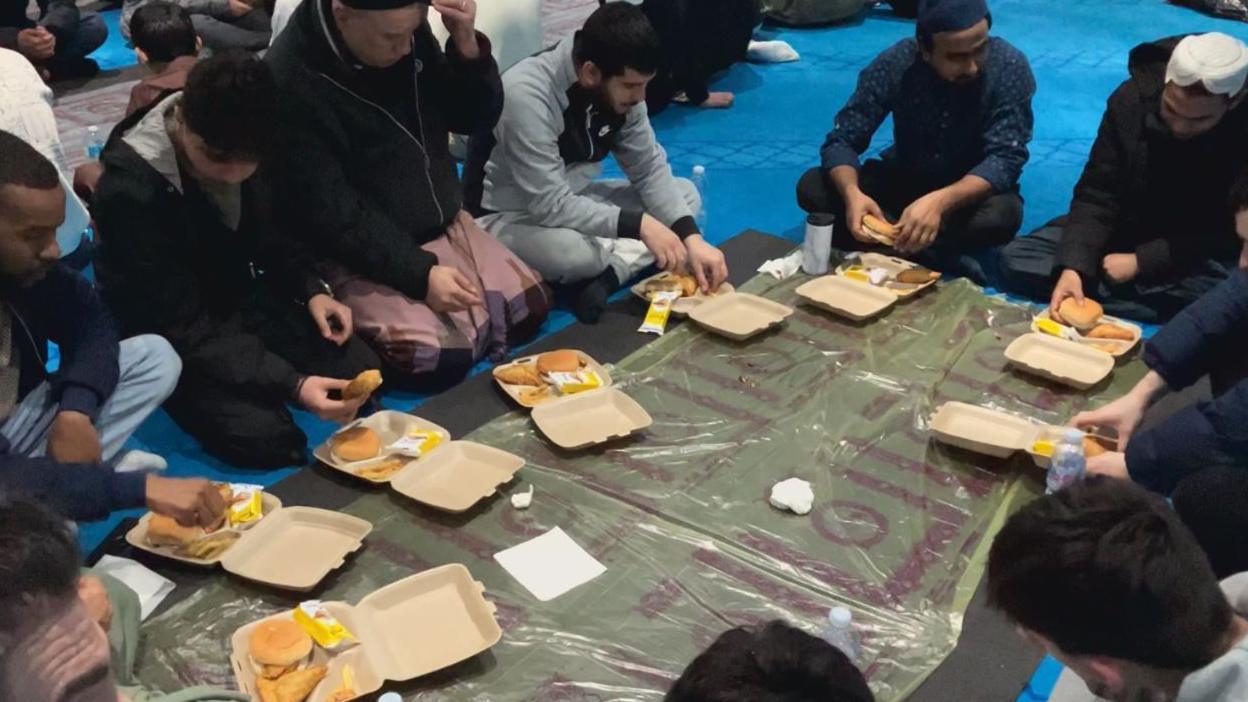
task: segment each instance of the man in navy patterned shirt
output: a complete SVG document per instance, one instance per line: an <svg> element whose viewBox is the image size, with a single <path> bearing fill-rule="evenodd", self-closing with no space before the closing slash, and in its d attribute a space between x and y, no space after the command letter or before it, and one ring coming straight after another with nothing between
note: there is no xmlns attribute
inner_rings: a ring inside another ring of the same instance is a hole
<svg viewBox="0 0 1248 702"><path fill-rule="evenodd" d="M878 56L860 75L857 89L841 112L821 151L822 165L805 173L798 186L798 203L809 213L833 214L839 222L834 239L839 248L851 249L875 242L861 230L864 214L896 221L899 231L895 246L897 252L935 261L1010 241L1021 224L1023 207L1017 183L1027 158L1033 123L1031 101L1036 86L1026 57L1006 41L989 35L992 19L984 0L925 0L921 3L915 38L902 40ZM859 156L866 151L875 132L890 112L894 119L894 143L876 159L860 165Z"/></svg>

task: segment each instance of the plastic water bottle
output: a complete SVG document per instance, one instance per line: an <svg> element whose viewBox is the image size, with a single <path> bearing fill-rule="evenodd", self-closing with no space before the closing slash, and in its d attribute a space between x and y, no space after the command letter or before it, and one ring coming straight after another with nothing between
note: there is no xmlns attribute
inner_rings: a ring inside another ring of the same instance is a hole
<svg viewBox="0 0 1248 702"><path fill-rule="evenodd" d="M1083 434L1079 429L1071 428L1066 430L1055 449L1047 476L1047 493L1051 494L1068 486L1084 476L1086 469L1086 460L1083 445Z"/></svg>
<svg viewBox="0 0 1248 702"><path fill-rule="evenodd" d="M851 611L844 607L834 607L829 611L826 625L822 633L821 637L830 644L839 649L856 665L861 657L861 644L857 633L854 629Z"/></svg>
<svg viewBox="0 0 1248 702"><path fill-rule="evenodd" d="M87 133L85 150L87 158L92 161L98 160L105 145L105 138L98 126L91 125L87 129Z"/></svg>
<svg viewBox="0 0 1248 702"><path fill-rule="evenodd" d="M402 702L402 697L397 693L389 692L382 695L378 698L378 702Z"/></svg>
<svg viewBox="0 0 1248 702"><path fill-rule="evenodd" d="M704 165L694 165L692 173L692 181L699 195L701 203L699 211L695 213L695 220L701 233L706 234L708 225L707 206L706 169Z"/></svg>

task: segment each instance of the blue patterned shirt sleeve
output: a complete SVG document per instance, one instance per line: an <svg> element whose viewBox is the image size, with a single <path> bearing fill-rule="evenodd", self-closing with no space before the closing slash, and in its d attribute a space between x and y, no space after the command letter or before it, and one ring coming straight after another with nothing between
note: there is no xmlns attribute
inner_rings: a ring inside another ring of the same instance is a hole
<svg viewBox="0 0 1248 702"><path fill-rule="evenodd" d="M845 106L837 115L833 131L827 135L821 151L822 167L826 170L845 165L856 167L860 166L859 155L866 151L876 131L893 108L895 96L905 70L914 61L914 52L899 44L882 53L860 73L855 91Z"/></svg>
<svg viewBox="0 0 1248 702"><path fill-rule="evenodd" d="M1016 185L1029 158L1028 144L1032 137L1034 121L1032 101L1036 88L1034 77L1025 57L1014 49L1008 52L997 50L993 54L990 64L994 80L993 93L990 97L985 123L984 146L985 158L969 172L987 181L997 193L1012 189Z"/></svg>

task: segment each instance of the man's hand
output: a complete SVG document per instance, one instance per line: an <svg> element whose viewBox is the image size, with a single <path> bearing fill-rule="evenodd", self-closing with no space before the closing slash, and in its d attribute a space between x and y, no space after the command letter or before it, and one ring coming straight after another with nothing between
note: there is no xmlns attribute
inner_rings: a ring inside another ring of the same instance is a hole
<svg viewBox="0 0 1248 702"><path fill-rule="evenodd" d="M847 225L852 236L860 242L872 244L879 243L863 231L862 226L863 216L870 214L884 221L885 216L877 203L859 189L855 188L852 192L845 194Z"/></svg>
<svg viewBox="0 0 1248 702"><path fill-rule="evenodd" d="M312 297L307 304L308 310L324 338L331 341L340 346L346 343L353 333L353 322L351 309L327 294L319 294Z"/></svg>
<svg viewBox="0 0 1248 702"><path fill-rule="evenodd" d="M445 28L453 40L461 56L466 59L473 60L480 56L480 48L475 29L475 21L477 8L475 0L433 0L433 7L438 10L441 15Z"/></svg>
<svg viewBox="0 0 1248 702"><path fill-rule="evenodd" d="M688 254L688 266L697 280L702 293L710 293L717 290L727 277L728 271L724 255L719 249L706 242L701 235L692 235L685 240L685 244Z"/></svg>
<svg viewBox="0 0 1248 702"><path fill-rule="evenodd" d="M1051 299L1049 311L1052 318L1059 323L1065 322L1060 315L1059 310L1063 301L1069 298L1073 298L1081 305L1085 297L1083 291L1082 280L1078 272L1072 269L1065 269L1061 274L1054 288Z"/></svg>
<svg viewBox="0 0 1248 702"><path fill-rule="evenodd" d="M86 608L90 617L99 624L105 632L109 631L113 614L113 609L106 590L99 578L93 575L83 575L78 582L78 597Z"/></svg>
<svg viewBox="0 0 1248 702"><path fill-rule="evenodd" d="M1105 274L1113 283L1120 284L1129 282L1137 277L1139 273L1138 257L1134 254L1111 254L1104 257L1102 264Z"/></svg>
<svg viewBox="0 0 1248 702"><path fill-rule="evenodd" d="M457 269L452 267L437 265L431 269L428 282L428 290L425 302L434 311L440 313L459 312L474 306L483 306L481 294L467 277Z"/></svg>
<svg viewBox="0 0 1248 702"><path fill-rule="evenodd" d="M704 108L709 108L722 109L731 107L734 104L735 98L734 94L730 92L710 92L706 100L703 101L700 106Z"/></svg>
<svg viewBox="0 0 1248 702"><path fill-rule="evenodd" d="M1074 417L1073 424L1078 428L1099 427L1116 430L1118 438L1118 447L1121 451L1126 449L1131 437L1141 422L1148 403L1148 397L1133 391L1114 401L1096 410L1080 413Z"/></svg>
<svg viewBox="0 0 1248 702"><path fill-rule="evenodd" d="M18 51L32 61L44 61L53 57L56 46L56 37L43 26L20 30L17 35L17 47Z"/></svg>
<svg viewBox="0 0 1248 702"><path fill-rule="evenodd" d="M48 454L57 461L64 463L97 463L101 461L102 450L98 432L87 415L73 411L62 411L57 414L50 427L48 438Z"/></svg>
<svg viewBox="0 0 1248 702"><path fill-rule="evenodd" d="M255 9L253 5L243 0L228 0L227 14L232 18L240 18L250 13Z"/></svg>
<svg viewBox="0 0 1248 702"><path fill-rule="evenodd" d="M650 215L645 214L642 220L640 236L642 241L655 258L657 266L664 271L677 272L685 266L688 253L681 239L672 230Z"/></svg>
<svg viewBox="0 0 1248 702"><path fill-rule="evenodd" d="M916 253L929 247L937 238L947 205L944 195L938 191L928 194L916 200L904 210L897 224L899 231L895 246L898 251L905 253Z"/></svg>
<svg viewBox="0 0 1248 702"><path fill-rule="evenodd" d="M154 474L149 474L146 478L146 502L149 509L156 513L171 517L184 526L212 527L219 523L228 506L217 487L205 479L185 479L167 478Z"/></svg>
<svg viewBox="0 0 1248 702"><path fill-rule="evenodd" d="M1101 475L1122 480L1131 480L1126 463L1125 454L1120 452L1108 452L1103 454L1087 459L1086 467L1089 474Z"/></svg>
<svg viewBox="0 0 1248 702"><path fill-rule="evenodd" d="M344 424L354 419L359 408L368 400L367 396L349 400L331 399L330 394L333 390L340 392L347 387L350 381L316 376L307 376L299 388L297 403L305 409L312 412L322 419Z"/></svg>

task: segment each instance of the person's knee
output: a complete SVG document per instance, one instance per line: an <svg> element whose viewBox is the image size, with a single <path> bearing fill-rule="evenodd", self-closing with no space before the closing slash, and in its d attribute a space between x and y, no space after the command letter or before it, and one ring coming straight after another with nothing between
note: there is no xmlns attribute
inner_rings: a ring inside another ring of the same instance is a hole
<svg viewBox="0 0 1248 702"><path fill-rule="evenodd" d="M180 378L182 367L181 358L171 344L163 337L156 335L141 335L123 340L120 345L121 349L122 374L123 380L133 380L141 383L149 389L153 398L162 402L172 394Z"/></svg>
<svg viewBox="0 0 1248 702"><path fill-rule="evenodd" d="M77 30L78 38L77 44L85 50L85 54L89 54L104 44L108 35L108 28L106 23L100 15L92 13L81 17Z"/></svg>
<svg viewBox="0 0 1248 702"><path fill-rule="evenodd" d="M1012 192L992 197L981 205L979 210L968 225L971 230L966 233L967 238L971 239L984 246L988 246L1004 244L1014 239L1021 226L1023 218L1023 204L1021 198Z"/></svg>
<svg viewBox="0 0 1248 702"><path fill-rule="evenodd" d="M831 211L828 194L828 187L823 170L817 167L808 170L802 175L798 182L796 191L799 207L808 213L818 213L837 214Z"/></svg>
<svg viewBox="0 0 1248 702"><path fill-rule="evenodd" d="M702 196L697 187L691 180L684 178L676 178L677 187L680 194L692 214L696 216L702 209Z"/></svg>
<svg viewBox="0 0 1248 702"><path fill-rule="evenodd" d="M555 282L568 284L591 279L602 273L609 265L609 255L605 247L594 239L570 230L551 230L552 234L546 243L549 248L543 257L544 265L534 266L546 278Z"/></svg>

